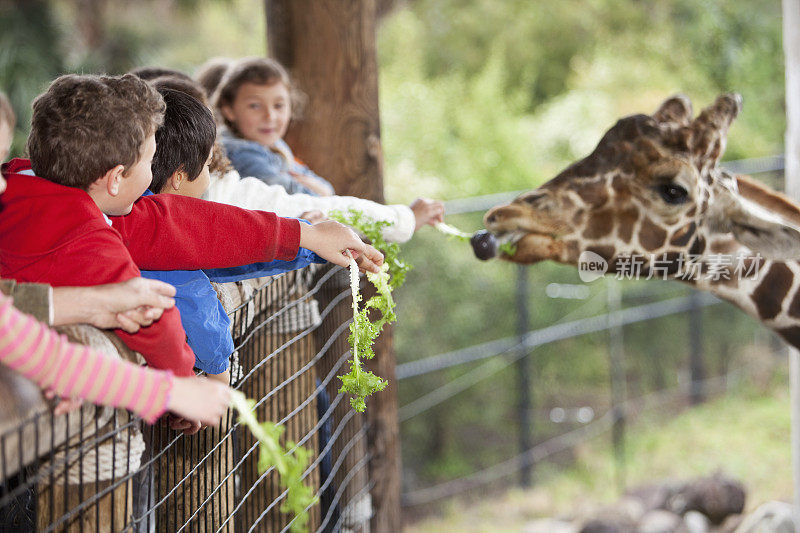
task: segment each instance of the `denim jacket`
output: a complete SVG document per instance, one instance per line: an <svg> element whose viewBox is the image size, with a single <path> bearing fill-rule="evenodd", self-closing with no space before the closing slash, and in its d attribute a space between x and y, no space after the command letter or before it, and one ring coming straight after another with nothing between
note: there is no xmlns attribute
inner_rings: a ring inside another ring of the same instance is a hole
<svg viewBox="0 0 800 533"><path fill-rule="evenodd" d="M228 129L223 128L219 137L227 156L238 173L244 177L254 177L270 185L281 185L291 194L300 193L317 195L293 179L289 172L295 172L309 177L334 190L328 181L317 175L306 166L295 160L289 147L283 140L278 140L276 144L285 153L291 157L289 162L283 156L255 142L234 136Z"/></svg>

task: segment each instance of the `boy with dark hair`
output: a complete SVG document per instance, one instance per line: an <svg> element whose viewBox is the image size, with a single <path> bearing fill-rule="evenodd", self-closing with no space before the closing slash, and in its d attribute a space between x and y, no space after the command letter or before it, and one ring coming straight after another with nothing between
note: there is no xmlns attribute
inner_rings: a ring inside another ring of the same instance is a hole
<svg viewBox="0 0 800 533"><path fill-rule="evenodd" d="M198 189L202 188L199 194L184 194L199 198L208 186L208 173L203 172L209 161L212 147L216 138L216 127L210 110L199 100L183 92L166 87L156 86L158 92L164 100L166 105L165 117L162 124L156 131L155 137L157 148L151 165L153 180L148 188L154 193L160 193L170 180L177 191L179 185L187 186L201 178L199 183L195 185Z"/></svg>
<svg viewBox="0 0 800 533"><path fill-rule="evenodd" d="M341 225L319 224L310 226L266 212L252 211L176 195L160 195L138 198L151 183L151 161L156 148L155 131L162 121L165 107L162 97L144 81L132 75L117 77L65 75L57 79L34 101L31 133L28 144L31 162L16 158L2 167L9 186L0 201L0 276L25 281L47 282L55 286L83 286L123 281L139 275L139 268L163 270L232 267L271 259L294 259L301 245L318 253L322 258L344 266L349 262L341 251L353 248L363 269L377 270L375 263L382 263L382 255ZM191 375L195 357L187 344L176 308L165 311L160 321L134 334L114 330L126 345L142 354L152 367L171 370L178 376Z"/></svg>
<svg viewBox="0 0 800 533"><path fill-rule="evenodd" d="M325 262L316 255L302 247L293 261L274 261L230 269L203 270L142 271L142 277L168 282L177 288L175 299L188 342L196 355L196 367L222 382L228 382L229 355L235 350L230 331L230 320L209 281L227 282L272 275L304 267L313 262ZM200 198L209 184L209 155L216 136L215 123L210 111L201 101L188 94L162 86L157 89L164 99L166 106L163 123L156 132L156 150L152 163L153 180L146 194L157 193L169 193Z"/></svg>

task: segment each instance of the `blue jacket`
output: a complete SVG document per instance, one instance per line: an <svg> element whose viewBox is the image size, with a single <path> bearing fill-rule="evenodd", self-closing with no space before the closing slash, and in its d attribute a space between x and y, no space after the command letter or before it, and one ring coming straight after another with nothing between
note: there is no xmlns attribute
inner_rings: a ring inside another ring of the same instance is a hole
<svg viewBox="0 0 800 533"><path fill-rule="evenodd" d="M293 160L289 162L281 155L255 142L234 136L228 129L222 129L219 138L226 151L227 156L238 173L243 177L254 177L270 185L281 185L291 194L301 193L319 196L293 179L289 172L290 171L308 176L324 185L331 186L329 182L316 174L307 167ZM283 140L278 140L276 144L280 145L281 149L293 157L291 150Z"/></svg>
<svg viewBox="0 0 800 533"><path fill-rule="evenodd" d="M326 263L318 255L304 248L300 248L297 256L291 261L277 260L230 268L187 271L183 270L167 271L141 271L142 277L163 281L176 287L175 300L187 338L187 342L194 352L196 359L195 366L210 374L218 374L229 368L229 358L234 349L233 342L230 331L230 321L210 282L223 283L274 275L302 268L312 263ZM149 190L144 195L152 194Z"/></svg>

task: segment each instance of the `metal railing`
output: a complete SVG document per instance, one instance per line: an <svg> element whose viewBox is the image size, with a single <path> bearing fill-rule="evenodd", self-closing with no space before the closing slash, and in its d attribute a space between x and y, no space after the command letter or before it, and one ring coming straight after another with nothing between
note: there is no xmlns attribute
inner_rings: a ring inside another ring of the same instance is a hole
<svg viewBox="0 0 800 533"><path fill-rule="evenodd" d="M277 532L290 530L292 517L279 511L285 495L273 468L258 474L258 445L230 411L218 428L209 428L187 437L160 423L150 427L124 411L86 405L78 412L56 417L39 398L19 419L6 412L0 435L0 531L254 531ZM318 500L308 508L310 531L367 530L371 513L366 424L363 416L353 411L339 390L338 375L350 355L344 333L348 330L350 290L346 272L338 267L317 271L306 269L275 277L215 287L232 320L235 348L231 364L233 386L257 401L257 417L285 425L284 439L314 451L303 482L313 487ZM13 384L0 383L0 394L26 391L26 383L12 376ZM83 335L106 341L101 331L83 328Z"/></svg>

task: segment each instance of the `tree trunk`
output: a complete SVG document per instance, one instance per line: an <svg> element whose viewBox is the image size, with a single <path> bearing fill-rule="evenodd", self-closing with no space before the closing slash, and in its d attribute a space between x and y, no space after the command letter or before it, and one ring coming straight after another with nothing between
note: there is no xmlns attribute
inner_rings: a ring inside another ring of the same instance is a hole
<svg viewBox="0 0 800 533"><path fill-rule="evenodd" d="M383 203L382 158L379 119L376 38L376 0L265 0L270 55L286 66L298 87L309 97L303 118L292 123L287 141L300 159L333 184L337 194L357 196ZM371 521L372 530L379 532L400 531L400 454L394 353L392 347L392 333L389 328L375 344L376 358L368 363L369 369L389 381L389 388L368 398L367 415L369 423L370 481L375 484L372 493L374 515Z"/></svg>

